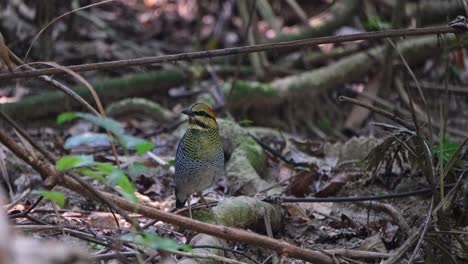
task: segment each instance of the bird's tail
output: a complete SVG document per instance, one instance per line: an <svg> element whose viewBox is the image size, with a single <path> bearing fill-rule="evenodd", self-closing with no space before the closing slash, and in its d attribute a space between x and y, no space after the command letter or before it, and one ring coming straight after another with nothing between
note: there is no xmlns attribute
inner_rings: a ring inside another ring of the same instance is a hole
<svg viewBox="0 0 468 264"><path fill-rule="evenodd" d="M186 199L182 200L179 200L177 188L175 190L176 206L176 208L181 208L185 205Z"/></svg>
<svg viewBox="0 0 468 264"><path fill-rule="evenodd" d="M180 201L180 200L176 198L176 208L180 208L184 207L186 200Z"/></svg>

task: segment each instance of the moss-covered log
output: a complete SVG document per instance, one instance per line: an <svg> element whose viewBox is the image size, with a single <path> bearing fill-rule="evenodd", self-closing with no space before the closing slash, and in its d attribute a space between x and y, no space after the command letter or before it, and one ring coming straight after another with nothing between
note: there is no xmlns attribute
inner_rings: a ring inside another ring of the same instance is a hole
<svg viewBox="0 0 468 264"><path fill-rule="evenodd" d="M169 88L186 83L189 79L189 75L185 72L179 69L169 69L139 74L135 74L114 79L104 80L93 83L94 88L104 103L124 98L135 96L139 96L165 94ZM73 109L75 110L80 107L77 102L70 99L67 95L60 91L53 91L49 92L45 92L35 96L26 97L18 102L5 104L0 105L2 110L16 120L33 120L38 118L53 117L58 113ZM87 101L94 105L94 101L88 88L84 86L77 86L72 89Z"/></svg>
<svg viewBox="0 0 468 264"><path fill-rule="evenodd" d="M383 45L345 57L335 63L316 69L276 80L267 84L255 82L237 82L233 90L229 107L231 111L239 116L253 120L259 125L271 124L270 115L276 119L288 120L287 109L294 107L295 116L300 116L302 111L306 111L310 114L310 108L314 105L313 100L318 94L344 83L360 80L374 69L382 64L384 59L384 44ZM405 40L398 43L398 49L410 65L419 63L429 57L442 51L442 40L436 36L424 36ZM447 43L455 43L455 36L446 34ZM230 83L226 83L225 92L230 90Z"/></svg>
<svg viewBox="0 0 468 264"><path fill-rule="evenodd" d="M213 222L225 226L242 228L244 229L249 228L260 232L264 232L268 229L275 233L281 230L283 218L283 212L280 206L267 203L251 197L243 196L230 198L220 203L212 209L212 214L209 218L203 217L206 221ZM199 234L191 240L190 245L194 246L201 245L205 245L217 247L226 247L226 240L203 234ZM208 259L183 259L178 264L212 264L218 262ZM201 248L203 249L193 249L193 253L206 253L220 255L224 254L223 250ZM193 216L197 217L198 213ZM268 227L266 226L268 222Z"/></svg>

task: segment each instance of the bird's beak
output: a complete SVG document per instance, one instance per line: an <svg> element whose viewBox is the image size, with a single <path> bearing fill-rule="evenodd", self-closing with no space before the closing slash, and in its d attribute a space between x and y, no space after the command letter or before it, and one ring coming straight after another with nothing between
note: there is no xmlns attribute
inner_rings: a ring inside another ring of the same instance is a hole
<svg viewBox="0 0 468 264"><path fill-rule="evenodd" d="M191 110L190 109L186 109L182 111L182 113L190 117L194 115L193 114Z"/></svg>

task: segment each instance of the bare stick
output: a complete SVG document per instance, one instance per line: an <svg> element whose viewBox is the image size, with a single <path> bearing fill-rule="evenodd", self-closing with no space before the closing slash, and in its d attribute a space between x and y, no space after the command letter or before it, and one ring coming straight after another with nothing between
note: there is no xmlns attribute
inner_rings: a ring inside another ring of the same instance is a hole
<svg viewBox="0 0 468 264"><path fill-rule="evenodd" d="M200 258L205 259L215 260L216 262L234 264L247 264L247 263L228 258L212 254L200 253L192 253L180 251L170 250L164 250L164 251L172 254L196 259Z"/></svg>
<svg viewBox="0 0 468 264"><path fill-rule="evenodd" d="M393 114L382 109L369 104L363 103L355 99L344 96L339 96L338 100L351 103L365 108L382 115L390 119L404 127L410 130L414 130L414 126Z"/></svg>
<svg viewBox="0 0 468 264"><path fill-rule="evenodd" d="M147 57L135 59L123 60L67 66L71 70L76 72L113 69L117 68L162 63L179 61L183 60L188 61L195 59L210 58L222 56L242 54L264 51L268 51L280 49L289 49L320 45L321 44L347 42L359 40L366 40L386 38L391 38L403 36L415 36L452 33L458 33L461 31L448 26L439 26L435 27L431 27L411 29L404 29L380 31L338 36L333 36L307 39L303 40L246 46L212 50L176 54L152 57ZM55 68L47 68L45 69L31 70L20 72L16 72L0 74L0 80L4 80L54 74L63 73L63 70Z"/></svg>
<svg viewBox="0 0 468 264"><path fill-rule="evenodd" d="M421 235L415 248L410 258L407 263L410 264L412 264L422 244L422 242L424 239L426 233L427 233L429 225L431 219L433 206L434 202L434 199L432 199L431 202L429 212L427 216L427 218L424 224L423 231L422 229Z"/></svg>

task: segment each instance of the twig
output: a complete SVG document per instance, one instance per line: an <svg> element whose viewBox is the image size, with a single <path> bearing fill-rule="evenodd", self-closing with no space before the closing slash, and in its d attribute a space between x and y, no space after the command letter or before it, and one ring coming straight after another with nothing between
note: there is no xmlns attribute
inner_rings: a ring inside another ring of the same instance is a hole
<svg viewBox="0 0 468 264"><path fill-rule="evenodd" d="M446 87L442 87L443 84L439 84L428 82L420 81L420 86L424 88L424 89L438 91L444 92L448 90L448 92L459 93L459 94L468 95L468 90L465 86L447 85ZM416 83L412 82L409 83L410 87L416 87Z"/></svg>
<svg viewBox="0 0 468 264"><path fill-rule="evenodd" d="M420 248L424 239L426 233L427 233L429 225L431 219L433 206L434 202L434 199L432 199L431 202L428 215L427 214L427 218L424 224L423 231L422 229L421 235L415 248L410 258L407 263L407 264L411 264L413 263L416 256L417 255Z"/></svg>
<svg viewBox="0 0 468 264"><path fill-rule="evenodd" d="M287 3L300 19L301 21L304 25L308 25L308 18L305 12L304 11L296 1L297 0L286 0Z"/></svg>
<svg viewBox="0 0 468 264"><path fill-rule="evenodd" d="M291 166L297 166L297 162L296 164L293 160L289 160L266 144L264 143L254 135L253 134L249 132L249 136L255 140L261 147L272 155L278 158L285 163Z"/></svg>
<svg viewBox="0 0 468 264"><path fill-rule="evenodd" d="M85 107L91 112L95 115L105 117L105 112L100 99L98 95L92 85L85 79L80 75L73 71L65 67L59 65L53 62L44 62L43 64L50 66L55 66L55 68L58 68L72 76L82 83L88 88L92 95L95 101L98 108L99 112L93 108L90 104L74 91L65 85L55 80L49 76L39 76L38 78L55 87L56 87ZM9 49L8 50L10 55L20 67L25 67L31 70L36 70L28 64L26 64L19 58ZM111 149L118 167L120 167L120 163L118 157L117 150L114 142L110 141ZM108 137L112 137L111 132L107 130Z"/></svg>
<svg viewBox="0 0 468 264"><path fill-rule="evenodd" d="M347 257L353 258L368 259L388 258L392 255L388 253L385 253L376 252L368 251L354 250L342 249L335 249L331 250L324 250L324 252L331 255Z"/></svg>
<svg viewBox="0 0 468 264"><path fill-rule="evenodd" d="M47 151L38 144L37 141L33 140L32 139L26 132L26 131L19 126L16 122L1 110L0 111L0 117L4 120L18 132L22 137L26 139L26 141L30 144L46 158L51 162L55 162L56 158L51 153Z"/></svg>
<svg viewBox="0 0 468 264"><path fill-rule="evenodd" d="M351 89L346 89L348 90L376 102L385 107L391 109L397 113L403 115L410 115L410 112L397 106L392 105L391 103L384 99L376 96L374 96L364 91L362 92L357 92ZM468 135L465 131L457 129L452 127L448 127L446 130L454 135L460 136L463 137L467 137ZM437 126L437 122L433 125ZM421 121L425 121L422 118Z"/></svg>
<svg viewBox="0 0 468 264"><path fill-rule="evenodd" d="M247 263L224 257L212 254L202 253L191 253L187 252L170 250L166 249L167 250L161 250L171 254L197 259L197 258L208 259L218 261L222 263L235 264L247 264Z"/></svg>
<svg viewBox="0 0 468 264"><path fill-rule="evenodd" d="M39 31L31 42L31 43L26 53L24 60L26 61L26 60L31 49L35 41L48 27L62 18L72 13L82 10L92 7L99 6L97 5L105 4L116 0L104 0L104 1L92 4L78 8L65 13L55 18L50 22L43 28Z"/></svg>
<svg viewBox="0 0 468 264"><path fill-rule="evenodd" d="M65 85L55 80L49 76L39 76L38 78L43 81L61 90L70 97L82 105L91 112L99 116L99 112L93 107L85 100L74 91ZM30 71L35 71L38 70L34 68L27 64L26 64L9 49L8 48L9 55L12 57L16 64L26 68ZM60 72L64 72L61 68Z"/></svg>
<svg viewBox="0 0 468 264"><path fill-rule="evenodd" d="M393 220L395 222L396 222L404 233L408 233L410 230L410 228L408 224L402 215L396 208L389 204L377 202L368 201L366 202L360 202L356 203L356 205L368 208L373 210L377 212L384 212L390 216Z"/></svg>
<svg viewBox="0 0 468 264"><path fill-rule="evenodd" d="M190 246L194 249L199 248L203 248L216 249L230 252L236 254L242 255L243 256L251 261L256 264L259 264L259 262L254 259L244 252L238 250L222 247L218 246L204 245L197 245L193 246Z"/></svg>
<svg viewBox="0 0 468 264"><path fill-rule="evenodd" d="M371 201L405 198L413 196L426 195L432 194L432 188L427 188L414 191L406 192L384 195L368 196L346 197L308 197L304 198L288 197L276 197L278 196L267 197L264 201L273 203L277 202L286 203L292 202L293 203L305 203L328 202L348 202ZM452 184L448 184L444 187L449 188L455 186Z"/></svg>
<svg viewBox="0 0 468 264"><path fill-rule="evenodd" d="M338 100L351 103L357 105L361 106L372 111L382 115L390 119L404 127L410 130L414 130L414 126L398 117L396 115L386 111L382 109L369 104L363 103L355 99L344 96L339 96Z"/></svg>
<svg viewBox="0 0 468 264"><path fill-rule="evenodd" d="M438 26L422 28L389 30L337 36L323 37L294 41L255 45L205 51L192 52L152 57L147 57L135 59L123 60L85 64L68 66L69 69L76 72L100 70L107 70L117 68L171 62L183 60L191 60L205 58L210 58L222 56L242 54L264 51L283 49L290 49L329 43L337 43L354 41L359 40L366 40L386 38L391 38L403 36L416 36L436 34L459 33L460 31L454 28L447 26ZM62 73L63 70L55 68L42 69L0 74L0 80L4 80L53 74Z"/></svg>
<svg viewBox="0 0 468 264"><path fill-rule="evenodd" d="M417 239L418 233L413 233L397 250L393 255L383 262L381 263L384 264L390 264L401 263L399 260L404 256L408 249L409 248L415 243Z"/></svg>
<svg viewBox="0 0 468 264"><path fill-rule="evenodd" d="M133 251L130 251L126 252L117 252L94 255L91 255L91 259L95 261L99 261L106 260L116 259L120 256L124 256L128 257L130 256L134 256L139 253Z"/></svg>

